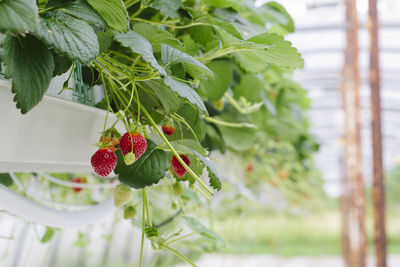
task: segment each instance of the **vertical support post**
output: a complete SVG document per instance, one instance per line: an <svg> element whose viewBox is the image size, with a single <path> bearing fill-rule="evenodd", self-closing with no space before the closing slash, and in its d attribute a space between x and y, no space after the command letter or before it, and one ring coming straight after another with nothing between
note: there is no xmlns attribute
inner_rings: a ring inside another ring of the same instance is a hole
<svg viewBox="0 0 400 267"><path fill-rule="evenodd" d="M382 150L381 115L380 86L379 46L378 33L378 29L379 31L377 8L377 0L369 0L369 9L368 26L370 45L369 50L369 72L370 94L371 120L372 137L373 159L373 205L374 227L374 238L376 265L378 267L386 267L386 240L385 217L385 197L384 180L383 167Z"/></svg>
<svg viewBox="0 0 400 267"><path fill-rule="evenodd" d="M344 151L344 162L346 178L345 189L344 203L347 207L341 210L347 213L344 221L343 238L349 251L345 255L345 261L347 266L352 267L364 267L366 264L366 241L365 218L365 197L362 167L361 138L361 123L360 100L360 83L358 53L358 29L359 29L356 5L356 0L346 0L346 22L348 26L346 30L346 40L345 63L343 71L343 81L341 88L343 95L343 102L345 114L345 131L346 139Z"/></svg>

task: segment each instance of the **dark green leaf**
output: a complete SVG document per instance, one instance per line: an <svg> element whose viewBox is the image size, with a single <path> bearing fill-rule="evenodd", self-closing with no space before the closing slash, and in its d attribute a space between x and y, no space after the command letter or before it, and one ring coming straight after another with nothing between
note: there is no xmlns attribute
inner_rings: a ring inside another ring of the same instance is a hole
<svg viewBox="0 0 400 267"><path fill-rule="evenodd" d="M161 76L165 76L166 72L164 68L159 64L153 54L153 49L149 41L139 34L133 31L129 31L126 33L116 33L113 38L120 43L125 47L129 48L135 53L142 55L143 59L151 64L153 68L159 71Z"/></svg>
<svg viewBox="0 0 400 267"><path fill-rule="evenodd" d="M13 183L13 181L11 177L8 173L0 173L0 184L4 184L3 185L8 187L12 185Z"/></svg>
<svg viewBox="0 0 400 267"><path fill-rule="evenodd" d="M55 50L51 50L54 62L54 69L53 76L57 76L62 74L68 71L72 64L71 60L70 60L64 55L60 55L55 52L53 51Z"/></svg>
<svg viewBox="0 0 400 267"><path fill-rule="evenodd" d="M167 0L169 1L163 0L155 0L151 5L151 7L155 8L161 11L163 14L168 16L172 18L178 18L178 10L181 6L182 5L181 0Z"/></svg>
<svg viewBox="0 0 400 267"><path fill-rule="evenodd" d="M206 165L209 175L210 181L209 179L210 186L219 191L220 189L221 191L221 180L217 170L212 162L206 158L195 151L192 152Z"/></svg>
<svg viewBox="0 0 400 267"><path fill-rule="evenodd" d="M224 244L225 242L221 236L204 226L203 224L193 217L185 216L183 216L183 219L186 225L193 231L203 236L209 240L215 242L220 242Z"/></svg>
<svg viewBox="0 0 400 267"><path fill-rule="evenodd" d="M189 67L193 69L193 71L202 73L204 76L209 77L209 78L214 76L214 73L208 68L203 64L191 56L177 49L171 47L165 44L161 44L161 48L162 62L163 65L171 65L177 63L187 63L185 64L189 69Z"/></svg>
<svg viewBox="0 0 400 267"><path fill-rule="evenodd" d="M16 103L17 108L21 109L21 113L25 114L41 101L42 98L49 85L50 81L53 76L54 66L53 58L49 50L42 42L31 35L27 35L25 38L21 37L14 37L8 36L3 44L5 51L5 56L4 61L7 68L6 70L8 74L12 79L12 91L15 95L14 100Z"/></svg>
<svg viewBox="0 0 400 267"><path fill-rule="evenodd" d="M100 54L109 49L112 43L113 37L113 33L109 31L104 31L106 32L98 32L96 33L99 45L99 54Z"/></svg>
<svg viewBox="0 0 400 267"><path fill-rule="evenodd" d="M146 88L152 90L156 95L158 99L164 107L167 112L174 112L178 109L181 104L181 101L177 93L173 92L168 86L167 87L161 79L153 79L155 80L151 80L140 82L141 86L142 85Z"/></svg>
<svg viewBox="0 0 400 267"><path fill-rule="evenodd" d="M262 91L265 86L265 84L255 75L249 74L245 74L241 76L241 79L239 84L233 88L234 97L238 99L242 97L246 98L249 101L254 103L255 102L259 102L260 100L260 95L261 89Z"/></svg>
<svg viewBox="0 0 400 267"><path fill-rule="evenodd" d="M37 26L38 14L38 10L35 0L2 0L0 3L0 32L8 31L12 33L17 33L29 31L33 31Z"/></svg>
<svg viewBox="0 0 400 267"><path fill-rule="evenodd" d="M227 61L223 60L214 60L206 65L213 71L215 75L215 79L202 79L200 83L200 87L202 91L206 93L207 97L212 100L216 100L220 99L229 87L232 79L232 70L231 63Z"/></svg>
<svg viewBox="0 0 400 267"><path fill-rule="evenodd" d="M86 22L61 13L53 13L53 17L45 18L41 19L37 31L37 35L47 44L54 47L60 54L66 54L69 59L73 60L80 60L84 65L95 58L99 53L99 46L96 34L90 25Z"/></svg>
<svg viewBox="0 0 400 267"><path fill-rule="evenodd" d="M40 243L45 243L51 240L55 232L53 228L49 227L47 227L46 230L45 234L43 236L40 241L42 242Z"/></svg>
<svg viewBox="0 0 400 267"><path fill-rule="evenodd" d="M97 26L102 28L106 28L107 24L104 19L100 16L98 12L95 10L83 0L77 0L75 1L67 4L58 10L64 11L63 12L80 19L84 20L89 23Z"/></svg>
<svg viewBox="0 0 400 267"><path fill-rule="evenodd" d="M164 79L165 84L169 86L173 91L178 93L181 97L185 98L191 102L193 104L197 106L206 113L208 114L207 109L206 109L202 100L196 91L191 87L185 83L175 80L172 78L168 76L167 75Z"/></svg>
<svg viewBox="0 0 400 267"><path fill-rule="evenodd" d="M142 188L156 184L164 177L169 166L169 161L165 152L161 150L157 149L156 145L150 140L147 140L148 146L146 152L138 159L131 165L127 166L124 162L122 154L120 150L116 152L118 163L117 161L117 166L114 171L118 176L119 180L123 183L131 187L138 188Z"/></svg>

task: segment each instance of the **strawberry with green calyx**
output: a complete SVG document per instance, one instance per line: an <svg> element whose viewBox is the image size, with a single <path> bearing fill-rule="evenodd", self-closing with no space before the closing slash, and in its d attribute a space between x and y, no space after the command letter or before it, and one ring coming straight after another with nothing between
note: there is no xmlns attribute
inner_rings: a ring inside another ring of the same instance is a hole
<svg viewBox="0 0 400 267"><path fill-rule="evenodd" d="M87 179L83 177L76 177L72 179L72 182L75 183L86 183L87 181ZM78 193L84 188L78 187L74 187L72 188L74 192Z"/></svg>
<svg viewBox="0 0 400 267"><path fill-rule="evenodd" d="M175 128L176 129L172 120L170 119L168 119L162 126L162 131L165 132L163 133L167 135L171 135L175 132Z"/></svg>
<svg viewBox="0 0 400 267"><path fill-rule="evenodd" d="M185 175L187 171L184 167L175 156L173 156L171 161L171 165L173 170L178 177L181 178ZM190 161L188 157L182 154L179 154L180 158L185 162L187 166L190 166Z"/></svg>
<svg viewBox="0 0 400 267"><path fill-rule="evenodd" d="M125 208L123 216L125 220L134 218L136 214L136 210L135 206L130 205Z"/></svg>
<svg viewBox="0 0 400 267"><path fill-rule="evenodd" d="M139 159L142 154L146 151L147 147L147 142L144 136L140 133L132 130L132 131L128 129L128 132L127 132L120 138L119 143L120 149L124 157L125 163L128 165L132 164L135 160ZM125 161L125 156L131 152L134 154L134 158L132 157L133 155L128 156L126 160Z"/></svg>
<svg viewBox="0 0 400 267"><path fill-rule="evenodd" d="M115 168L117 164L117 158L114 152L110 149L105 147L104 143L102 143L98 146L101 147L92 155L91 160L91 164L93 168L95 173L102 177L105 177L109 175Z"/></svg>
<svg viewBox="0 0 400 267"><path fill-rule="evenodd" d="M182 195L182 194L184 190L184 188L181 182L177 182L173 184L173 190L176 196L177 195Z"/></svg>
<svg viewBox="0 0 400 267"><path fill-rule="evenodd" d="M113 194L114 198L114 203L117 208L121 207L131 201L133 196L133 192L131 191L130 187L124 184L119 184L114 190Z"/></svg>
<svg viewBox="0 0 400 267"><path fill-rule="evenodd" d="M119 141L119 140L116 136L106 135L105 136L101 136L99 141L102 145L103 144L109 149L114 152L118 149L114 146L118 145Z"/></svg>

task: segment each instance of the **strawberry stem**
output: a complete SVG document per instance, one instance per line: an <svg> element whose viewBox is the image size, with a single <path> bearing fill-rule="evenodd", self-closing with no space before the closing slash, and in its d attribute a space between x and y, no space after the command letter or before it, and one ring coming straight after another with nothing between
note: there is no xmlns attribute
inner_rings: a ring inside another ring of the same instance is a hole
<svg viewBox="0 0 400 267"><path fill-rule="evenodd" d="M165 136L159 129L154 121L146 109L139 103L143 112L150 122L155 129L175 156L180 163L197 182L212 196L213 192L194 172L181 158L177 152Z"/></svg>

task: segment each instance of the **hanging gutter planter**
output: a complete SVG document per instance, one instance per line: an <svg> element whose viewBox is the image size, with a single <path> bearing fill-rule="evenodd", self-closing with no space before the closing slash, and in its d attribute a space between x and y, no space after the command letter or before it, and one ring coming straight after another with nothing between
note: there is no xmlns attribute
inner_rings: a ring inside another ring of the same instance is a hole
<svg viewBox="0 0 400 267"><path fill-rule="evenodd" d="M0 154L0 172L6 172L13 171L17 172L34 171L68 172L91 171L90 158L96 148L93 144L94 140L98 140L101 134L98 130L103 128L106 112L92 106L105 96L102 87L96 86L87 91L87 85L82 82L81 67L77 66L74 71L70 84L73 90L64 90L60 95L59 93L69 73L53 78L42 102L30 112L24 115L16 108L11 91L11 80L0 79L0 121L1 125ZM108 128L115 121L114 117L111 113L108 122Z"/></svg>

